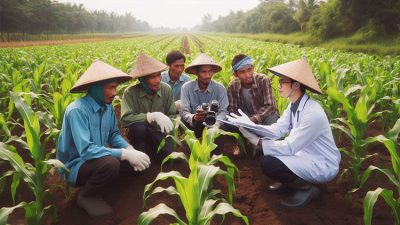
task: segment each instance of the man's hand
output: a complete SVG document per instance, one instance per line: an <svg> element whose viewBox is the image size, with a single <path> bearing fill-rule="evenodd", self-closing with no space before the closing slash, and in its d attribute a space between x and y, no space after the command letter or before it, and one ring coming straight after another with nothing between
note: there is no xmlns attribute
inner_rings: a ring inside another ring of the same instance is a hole
<svg viewBox="0 0 400 225"><path fill-rule="evenodd" d="M171 132L173 128L173 124L170 118L162 113L160 112L148 112L147 115L147 120L149 123L156 122L159 126L162 133L167 133Z"/></svg>
<svg viewBox="0 0 400 225"><path fill-rule="evenodd" d="M121 158L121 160L127 160L136 172L137 171L142 171L148 168L151 163L149 158L148 155L133 148L133 146L129 145L128 146L128 147L124 149L122 149Z"/></svg>
<svg viewBox="0 0 400 225"><path fill-rule="evenodd" d="M207 112L206 111L201 109L197 109L196 112L196 113L193 117L193 121L198 122L203 122L207 114Z"/></svg>

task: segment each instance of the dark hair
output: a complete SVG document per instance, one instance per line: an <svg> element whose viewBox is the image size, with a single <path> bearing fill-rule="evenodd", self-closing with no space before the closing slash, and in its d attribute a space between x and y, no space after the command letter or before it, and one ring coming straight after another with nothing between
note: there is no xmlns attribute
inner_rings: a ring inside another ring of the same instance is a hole
<svg viewBox="0 0 400 225"><path fill-rule="evenodd" d="M305 92L307 88L305 85L293 79L289 78L292 84L295 82L298 82L300 85L300 90L302 93L306 93Z"/></svg>
<svg viewBox="0 0 400 225"><path fill-rule="evenodd" d="M167 65L171 65L173 63L178 60L183 59L185 63L185 61L186 59L184 55L179 51L172 51L168 53L166 57L166 61Z"/></svg>
<svg viewBox="0 0 400 225"><path fill-rule="evenodd" d="M239 54L235 56L234 57L232 60L231 65L232 67L236 65L239 61L247 57L247 56L243 54Z"/></svg>

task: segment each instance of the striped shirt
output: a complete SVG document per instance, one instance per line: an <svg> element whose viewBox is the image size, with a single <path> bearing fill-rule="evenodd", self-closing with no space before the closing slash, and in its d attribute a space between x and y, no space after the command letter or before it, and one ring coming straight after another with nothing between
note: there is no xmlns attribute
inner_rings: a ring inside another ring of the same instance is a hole
<svg viewBox="0 0 400 225"><path fill-rule="evenodd" d="M272 92L271 84L269 79L266 75L259 73L255 73L254 78L254 83L250 89L251 99L251 106L252 104L254 114L247 112L246 108L242 94L241 88L241 83L239 79L236 79L230 82L227 89L229 104L228 109L229 113L238 113L238 109L240 109L250 117L255 117L258 123L262 123L264 119L273 114L278 114L277 105Z"/></svg>

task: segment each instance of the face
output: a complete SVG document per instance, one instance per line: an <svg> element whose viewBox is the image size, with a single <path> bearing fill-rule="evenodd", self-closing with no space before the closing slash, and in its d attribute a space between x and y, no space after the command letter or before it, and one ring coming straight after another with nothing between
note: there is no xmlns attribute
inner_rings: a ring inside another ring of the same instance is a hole
<svg viewBox="0 0 400 225"><path fill-rule="evenodd" d="M244 86L249 86L253 84L254 80L254 68L252 64L251 66L243 68L235 72L234 71L234 76L239 78L239 79Z"/></svg>
<svg viewBox="0 0 400 225"><path fill-rule="evenodd" d="M148 86L150 90L154 91L158 91L161 87L161 72L157 72L159 73L155 73L145 76L145 81Z"/></svg>
<svg viewBox="0 0 400 225"><path fill-rule="evenodd" d="M280 96L284 98L289 97L290 94L292 89L292 83L291 79L285 76L281 75L279 78L279 90Z"/></svg>
<svg viewBox="0 0 400 225"><path fill-rule="evenodd" d="M184 68L185 61L184 63L184 59L179 59L175 61L169 66L169 74L173 76L179 77L182 73L183 72L185 67Z"/></svg>
<svg viewBox="0 0 400 225"><path fill-rule="evenodd" d="M205 65L207 66L200 66L197 71L198 78L198 82L203 85L208 85L211 81L212 75L213 77L214 72L211 66Z"/></svg>
<svg viewBox="0 0 400 225"><path fill-rule="evenodd" d="M113 81L113 82L106 84L103 87L104 98L104 102L107 104L111 104L113 100L117 93L117 91L116 89L119 84L117 81Z"/></svg>

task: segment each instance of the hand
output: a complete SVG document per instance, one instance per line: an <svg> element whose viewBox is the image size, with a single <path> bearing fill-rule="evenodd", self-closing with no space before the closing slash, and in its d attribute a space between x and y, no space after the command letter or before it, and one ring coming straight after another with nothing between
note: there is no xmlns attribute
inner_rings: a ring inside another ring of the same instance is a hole
<svg viewBox="0 0 400 225"><path fill-rule="evenodd" d="M148 112L147 115L147 120L149 123L156 122L160 127L161 132L163 133L167 133L171 132L173 128L173 124L170 118L162 113L160 112Z"/></svg>
<svg viewBox="0 0 400 225"><path fill-rule="evenodd" d="M230 115L227 115L228 121L241 125L239 124L246 124L255 125L255 123L240 109L238 109L238 111L240 115L238 115L234 113L230 113Z"/></svg>
<svg viewBox="0 0 400 225"><path fill-rule="evenodd" d="M242 134L253 146L257 146L260 138L256 135L254 134L242 127L239 127L239 130Z"/></svg>
<svg viewBox="0 0 400 225"><path fill-rule="evenodd" d="M179 112L181 108L181 100L176 100L178 101L175 101L176 112Z"/></svg>
<svg viewBox="0 0 400 225"><path fill-rule="evenodd" d="M151 162L150 161L150 157L149 159L148 155L133 148L133 146L129 145L128 146L128 147L124 149L122 149L121 158L121 160L127 160L136 172L137 171L142 171L148 168Z"/></svg>
<svg viewBox="0 0 400 225"><path fill-rule="evenodd" d="M208 113L204 110L198 109L197 108L196 113L193 117L193 120L197 122L201 122L204 121L205 118L207 114Z"/></svg>

